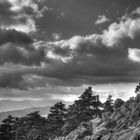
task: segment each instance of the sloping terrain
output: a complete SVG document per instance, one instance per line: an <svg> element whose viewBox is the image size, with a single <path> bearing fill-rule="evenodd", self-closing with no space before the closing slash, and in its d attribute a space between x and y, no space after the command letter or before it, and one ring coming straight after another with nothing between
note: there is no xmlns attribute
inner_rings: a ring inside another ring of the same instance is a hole
<svg viewBox="0 0 140 140"><path fill-rule="evenodd" d="M124 103L121 99L117 99L114 104L115 111L113 113L109 112L105 112L102 114L102 118L100 118L96 117L87 123L83 123L75 130L70 133L65 137L58 138L55 140L140 140L140 95L136 95L138 96L136 98L132 98L129 100L125 102Z"/></svg>

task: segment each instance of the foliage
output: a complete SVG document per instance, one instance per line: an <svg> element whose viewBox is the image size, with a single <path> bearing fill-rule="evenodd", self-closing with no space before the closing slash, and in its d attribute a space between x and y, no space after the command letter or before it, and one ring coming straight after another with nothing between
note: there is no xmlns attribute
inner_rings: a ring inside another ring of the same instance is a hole
<svg viewBox="0 0 140 140"><path fill-rule="evenodd" d="M93 118L93 116L99 116L101 115L101 111L100 111L99 107L101 104L101 102L99 100L99 96L94 94L93 95L92 88L90 87L88 88L87 88L83 94L79 97L79 100L76 100L73 105L69 106L67 114L67 116L64 127L63 128L63 134L66 135L73 130L78 126L79 126L81 122L87 122Z"/></svg>
<svg viewBox="0 0 140 140"><path fill-rule="evenodd" d="M61 102L59 102L57 103L52 107L50 109L50 114L48 115L47 122L47 132L49 133L49 137L54 137L58 136L57 137L62 135L62 129L61 129L64 124L66 116L67 110L65 106L66 105Z"/></svg>
<svg viewBox="0 0 140 140"><path fill-rule="evenodd" d="M112 112L114 111L113 106L113 102L112 95L109 95L105 103L104 104L104 111L107 112L109 111Z"/></svg>
<svg viewBox="0 0 140 140"><path fill-rule="evenodd" d="M139 93L140 91L140 83L136 86L135 93Z"/></svg>
<svg viewBox="0 0 140 140"><path fill-rule="evenodd" d="M23 136L27 138L28 139L34 139L31 137L35 137L39 138L42 134L40 130L42 130L43 127L45 127L45 122L46 122L45 118L41 117L38 111L28 114L24 117L20 118L16 124L17 128L17 136L15 137L23 137ZM36 136L33 135L33 131L37 130L35 131L37 131L36 134Z"/></svg>
<svg viewBox="0 0 140 140"><path fill-rule="evenodd" d="M5 140L18 140L22 139L31 140L42 140L39 138L43 136L42 131L41 131L44 126L45 129L45 125L44 125L46 121L45 118L41 117L39 113L40 112L34 112L32 113L31 113L25 116L26 117L16 118L11 116L7 116L9 117L5 119L0 127L0 139Z"/></svg>
<svg viewBox="0 0 140 140"><path fill-rule="evenodd" d="M10 115L4 120L3 120L1 125L0 126L0 139L5 140L12 140L14 136L15 131L14 130L14 124L16 123L17 119L18 118L13 117Z"/></svg>

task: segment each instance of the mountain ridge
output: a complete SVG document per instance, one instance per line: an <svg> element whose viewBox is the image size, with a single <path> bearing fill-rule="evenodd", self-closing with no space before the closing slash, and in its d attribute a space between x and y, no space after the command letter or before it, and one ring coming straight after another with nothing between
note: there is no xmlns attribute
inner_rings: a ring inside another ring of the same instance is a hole
<svg viewBox="0 0 140 140"><path fill-rule="evenodd" d="M30 113L37 111L39 111L40 115L43 116L47 116L49 112L50 106L43 106L41 107L33 107L22 109L18 110L20 109L16 110L6 111L0 112L0 123L6 118L10 115L16 117L22 117Z"/></svg>

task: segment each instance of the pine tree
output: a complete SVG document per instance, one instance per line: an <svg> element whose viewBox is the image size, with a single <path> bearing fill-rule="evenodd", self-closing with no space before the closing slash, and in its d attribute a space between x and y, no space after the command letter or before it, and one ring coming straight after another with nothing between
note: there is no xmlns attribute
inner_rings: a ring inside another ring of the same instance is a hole
<svg viewBox="0 0 140 140"><path fill-rule="evenodd" d="M17 140L21 138L28 139L33 139L34 136L39 138L37 139L39 140L40 135L42 135L42 128L45 128L46 120L43 116L42 118L38 111L35 111L35 112L28 114L24 117L19 118L17 122L14 125L15 135L16 133L15 138L14 140Z"/></svg>
<svg viewBox="0 0 140 140"><path fill-rule="evenodd" d="M64 124L64 123L66 116L67 108L66 110L65 104L61 103L63 102L59 102L57 103L52 107L50 109L50 114L48 116L47 120L47 124L48 130L47 130L49 134L49 137L53 138L53 137L57 136L57 137L62 135L62 129L61 129Z"/></svg>
<svg viewBox="0 0 140 140"><path fill-rule="evenodd" d="M79 98L79 100L76 100L73 105L69 106L67 116L64 127L63 126L64 135L66 135L73 130L78 126L82 123L80 122L87 122L93 118L93 116L100 116L101 112L99 108L100 104L101 104L99 100L99 96L94 94L91 87L88 87L85 91Z"/></svg>
<svg viewBox="0 0 140 140"><path fill-rule="evenodd" d="M135 93L139 93L140 91L140 83L136 86Z"/></svg>
<svg viewBox="0 0 140 140"><path fill-rule="evenodd" d="M16 118L11 116L10 114L6 119L2 121L2 123L0 127L0 139L5 140L12 140L13 139L15 134L14 133L14 129L13 128L16 121Z"/></svg>
<svg viewBox="0 0 140 140"><path fill-rule="evenodd" d="M98 116L100 116L100 112L99 107L101 103L99 100L99 95L95 95L93 92L91 87L88 87L85 91L79 98L80 103L80 107L81 115L84 117L80 118L83 120L81 120L82 122L90 120L93 116L93 115Z"/></svg>
<svg viewBox="0 0 140 140"><path fill-rule="evenodd" d="M104 111L107 112L109 111L112 112L114 111L113 106L113 102L112 95L108 95L108 97L105 103L104 104Z"/></svg>

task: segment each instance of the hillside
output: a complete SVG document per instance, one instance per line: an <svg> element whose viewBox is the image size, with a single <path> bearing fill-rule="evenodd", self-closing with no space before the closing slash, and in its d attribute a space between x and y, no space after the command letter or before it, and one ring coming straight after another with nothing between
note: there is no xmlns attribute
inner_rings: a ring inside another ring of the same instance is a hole
<svg viewBox="0 0 140 140"><path fill-rule="evenodd" d="M128 101L124 102L120 99L117 99L114 104L114 107L115 109L113 113L109 112L107 112L103 113L101 118L97 117L93 118L93 119L86 123L81 123L81 125L77 127L78 128L71 132L65 137L57 138L54 140L140 140L140 96L139 94L135 97L137 98L131 98Z"/></svg>
<svg viewBox="0 0 140 140"><path fill-rule="evenodd" d="M5 140L3 139L10 140L14 139L22 140L23 138L29 140L140 140L140 95L137 91L139 91L140 87L136 89L137 97L132 97L127 101L123 101L120 97L113 102L111 94L104 103L100 102L99 96L93 93L91 87L88 87L79 98L78 100L75 100L73 104L68 107L67 108L63 102L58 102L49 108L49 107L32 108L25 110L16 111L12 114L14 112L9 112L5 115L10 115L14 116L20 115L18 119L10 116L0 125L0 139ZM47 114L47 108L49 111L47 118L41 117ZM36 112L33 111L40 111L42 116Z"/></svg>
<svg viewBox="0 0 140 140"><path fill-rule="evenodd" d="M41 116L46 116L49 112L50 107L48 106L44 106L46 107L34 107L21 110L16 110L4 112L0 112L0 122L6 118L7 118L7 116L11 115L12 116L21 118L20 117L26 116L25 115L33 112L38 111L40 112Z"/></svg>

